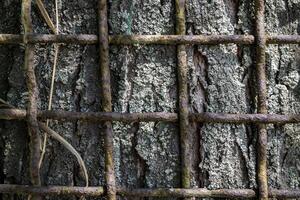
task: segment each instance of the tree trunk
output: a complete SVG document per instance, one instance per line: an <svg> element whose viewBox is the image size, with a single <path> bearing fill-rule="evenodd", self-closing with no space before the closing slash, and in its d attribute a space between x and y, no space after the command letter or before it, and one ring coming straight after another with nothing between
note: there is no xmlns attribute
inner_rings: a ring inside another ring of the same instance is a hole
<svg viewBox="0 0 300 200"><path fill-rule="evenodd" d="M256 113L255 47L231 44L212 46L200 45L188 46L189 86L189 106L191 112ZM113 108L114 112L177 112L177 63L175 46L151 45L116 46L110 45L110 65L112 78ZM117 185L136 188L171 187L180 187L180 152L178 123L138 123L128 124L113 122L115 163ZM189 130L192 135L192 186L211 189L226 188L256 188L256 127L251 125L202 124L194 123ZM53 102L53 109L84 112L101 110L100 97L100 77L98 49L97 45L61 45L58 63ZM187 35L212 34L254 34L254 8L253 1L241 0L188 0L186 4ZM142 34L146 35L165 34L175 34L175 6L173 0L111 0L109 4L109 34ZM300 85L299 80L300 62L298 45L269 45L267 49L268 106L269 112L279 114L300 113ZM300 125L268 125L268 181L270 188L300 188ZM29 139L25 122L0 121L0 179L1 183L20 184L30 184L28 167ZM83 157L90 176L90 185L95 186L104 185L104 161L103 138L100 125L80 122L70 123L51 121L49 125L71 143ZM25 108L27 94L23 71L24 49L22 45L0 46L0 98L5 99L18 108ZM84 179L75 158L58 143L50 138L48 142L46 154L42 169L42 185L55 185L84 186ZM97 0L59 0L59 14L61 34L77 33L97 34ZM266 31L270 34L300 34L300 0L267 0L266 5ZM36 44L35 60L40 96L39 109L47 109L54 53L53 45ZM0 4L0 33L22 33L20 14L21 2L17 0L4 0ZM34 4L32 13L35 33L51 33ZM54 1L45 1L47 10L54 22ZM3 195L2 199L27 199L16 195ZM60 199L77 199L74 197L64 197Z"/></svg>

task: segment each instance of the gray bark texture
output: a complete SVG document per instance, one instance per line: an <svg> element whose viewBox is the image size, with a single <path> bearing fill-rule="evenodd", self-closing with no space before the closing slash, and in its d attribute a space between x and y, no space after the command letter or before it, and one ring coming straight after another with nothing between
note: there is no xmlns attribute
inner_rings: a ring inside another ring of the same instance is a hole
<svg viewBox="0 0 300 200"><path fill-rule="evenodd" d="M254 47L230 44L214 46L189 46L188 51L190 112L255 113L256 109ZM135 45L133 46L110 46L110 67L112 76L113 108L115 112L178 112L177 99L176 50L175 46L149 45ZM180 152L178 123L135 123L131 124L113 123L116 179L118 185L129 187L180 187ZM192 136L192 186L211 189L228 188L256 188L256 129L253 125L197 124L193 123L189 131ZM101 111L98 46L62 45L60 49L53 103L53 109L61 109L69 111ZM243 0L187 0L186 6L187 28L187 35L210 34L254 34L254 8L253 1ZM175 34L175 6L173 0L109 0L109 34ZM287 114L300 112L300 85L299 81L300 61L298 45L269 45L267 51L268 105L269 113ZM268 125L268 181L270 188L300 188L300 125L273 126ZM25 122L0 121L0 183L29 184L28 158L29 152L29 139ZM51 121L50 126L70 142L82 156L87 166L92 186L104 185L104 161L103 138L100 125L83 123L66 123ZM22 45L0 46L0 97L7 100L16 107L25 108L27 93L23 73L24 49ZM49 139L45 158L42 169L42 185L55 185L84 186L84 179L75 158L56 141ZM66 34L77 33L97 34L97 0L59 0L59 13L61 33ZM270 34L300 34L300 0L266 0L266 31ZM53 45L36 45L35 64L40 94L39 109L47 109L54 53ZM21 0L1 0L0 5L0 33L22 33L20 14ZM51 33L34 5L32 12L35 33ZM47 10L54 22L54 1L45 1ZM15 200L27 198L15 195L2 195L3 199ZM46 199L77 199L74 197L49 197Z"/></svg>

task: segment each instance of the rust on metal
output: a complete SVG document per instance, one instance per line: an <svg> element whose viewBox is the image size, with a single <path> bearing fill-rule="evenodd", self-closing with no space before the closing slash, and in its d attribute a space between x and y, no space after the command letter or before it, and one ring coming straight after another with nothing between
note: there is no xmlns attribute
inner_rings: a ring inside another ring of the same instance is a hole
<svg viewBox="0 0 300 200"><path fill-rule="evenodd" d="M35 34L33 34L28 36L28 40L32 43L57 43L76 44L83 44L87 45L92 44L97 44L99 43L98 36L96 35L85 34L71 35L61 35L63 34L57 35L50 35L45 34L41 35ZM0 42L1 44L1 40L0 38Z"/></svg>
<svg viewBox="0 0 300 200"><path fill-rule="evenodd" d="M300 198L300 190L294 190L280 189L282 190L278 189L270 189L269 192L269 197L280 199L296 198Z"/></svg>
<svg viewBox="0 0 300 200"><path fill-rule="evenodd" d="M109 35L109 44L116 45L133 45L137 44L148 45L177 45L181 44L192 45L211 45L228 44L232 43L234 44L249 45L254 44L255 40L254 35ZM51 34L28 34L27 39L28 43L50 43L48 44L57 43L74 44L91 45L95 45L99 43L98 36L91 34L79 34L65 35L61 34L57 35ZM275 35L273 36L266 36L266 44L300 44L300 35ZM23 44L24 35L18 34L0 34L0 44Z"/></svg>
<svg viewBox="0 0 300 200"><path fill-rule="evenodd" d="M78 112L58 110L54 110L50 111L46 110L47 111L38 111L37 115L39 119L44 120L48 119L64 121L82 121L94 123L106 121L117 121L126 123L139 122L157 122L161 121L166 122L178 122L178 117L177 113L156 112L150 113L127 113L105 112ZM252 123L275 124L300 123L300 115L298 114L281 115L277 114L239 114L217 113L190 113L189 116L190 121L205 123L231 123L235 124ZM26 110L18 109L0 109L0 119L5 120L22 120L26 119Z"/></svg>
<svg viewBox="0 0 300 200"><path fill-rule="evenodd" d="M257 112L263 114L267 114L267 93L266 74L266 70L265 66L266 62L266 57L265 53L266 49L266 40L264 20L265 16L264 11L265 13L265 7L264 0L255 0L255 12L256 28L255 32L256 40L256 58L257 90L258 94L257 103ZM257 175L258 179L259 199L262 200L268 200L268 191L267 168L267 132L265 124L259 124L258 127L257 152Z"/></svg>
<svg viewBox="0 0 300 200"><path fill-rule="evenodd" d="M26 38L26 34L33 33L31 14L31 0L22 0L22 14L23 26L25 31L24 40L25 45L26 43L25 56L24 66L25 76L26 82L29 94L28 99L26 118L27 120L28 130L30 137L30 170L31 182L33 185L40 186L41 184L40 175L39 162L41 154L40 149L41 142L40 138L37 117L37 100L38 92L35 73L34 60L34 50L35 48L33 44L27 44ZM31 197L34 200L38 200L42 198L35 195Z"/></svg>
<svg viewBox="0 0 300 200"><path fill-rule="evenodd" d="M210 190L202 188L187 189L179 188L159 188L147 189L141 188L137 189L125 188L117 188L117 194L121 196L125 196L148 197L187 197L210 198L245 199L252 199L258 196L255 190L247 189L222 189ZM43 187L24 185L0 184L0 193L13 194L33 194L37 195L74 196L83 196L98 197L102 196L106 194L105 188L101 187L84 187L52 186L43 186ZM300 190L288 190L270 189L269 194L270 198L281 198L287 199L300 198Z"/></svg>
<svg viewBox="0 0 300 200"><path fill-rule="evenodd" d="M248 45L254 43L254 37L249 35L250 36L236 35L189 35L134 35L125 36L121 35L116 35L114 36L110 36L110 43L116 45L121 45L144 44L144 45L148 44L171 45L181 45L179 44L191 45L195 44L210 45L227 44L232 43L243 44Z"/></svg>
<svg viewBox="0 0 300 200"><path fill-rule="evenodd" d="M87 196L100 196L104 194L104 188L102 187L81 187L71 186L73 187L65 186L45 186L41 187L24 185L3 184L0 184L0 193L15 194L24 194L31 195L29 194L42 195L57 195L61 196L70 195L78 196L80 197L84 195Z"/></svg>
<svg viewBox="0 0 300 200"><path fill-rule="evenodd" d="M190 114L190 120L205 123L233 123L237 124L250 123L273 124L299 123L300 121L300 115L294 115L290 114L290 115L268 114L238 114L216 113L193 113L195 114Z"/></svg>
<svg viewBox="0 0 300 200"><path fill-rule="evenodd" d="M273 35L275 36L271 35L273 36L266 36L266 43L269 44L300 44L300 35Z"/></svg>
<svg viewBox="0 0 300 200"><path fill-rule="evenodd" d="M226 189L212 190L202 189L204 188L198 189L193 189L173 188L169 188L147 189L130 189L126 188L124 189L118 189L118 194L122 196L128 196L149 197L166 197L189 198L193 197L202 198L230 198L234 199L239 198L245 199L243 198L254 198L256 195L255 191L250 189Z"/></svg>
<svg viewBox="0 0 300 200"><path fill-rule="evenodd" d="M179 126L180 136L181 158L181 182L183 188L190 188L191 184L190 183L191 179L190 177L191 171L190 152L189 154L190 149L189 134L189 122L188 99L188 72L187 59L186 46L181 44L177 46L177 61L178 65L177 69L178 79L178 85L179 107ZM175 0L176 10L176 35L186 35L185 16L185 0Z"/></svg>
<svg viewBox="0 0 300 200"><path fill-rule="evenodd" d="M99 0L98 3L99 9L98 7L99 23L99 47L100 65L100 69L102 93L102 107L104 112L112 112L111 91L111 86L109 62L109 40L108 33L107 10L107 0ZM106 121L103 123L105 154L105 174L108 200L116 200L116 184L114 166L113 140L112 124L110 121Z"/></svg>

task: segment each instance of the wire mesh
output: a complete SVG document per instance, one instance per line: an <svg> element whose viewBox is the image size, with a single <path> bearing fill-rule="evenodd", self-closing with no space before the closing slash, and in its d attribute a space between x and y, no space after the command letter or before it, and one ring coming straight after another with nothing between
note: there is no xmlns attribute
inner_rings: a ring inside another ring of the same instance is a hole
<svg viewBox="0 0 300 200"><path fill-rule="evenodd" d="M31 19L31 0L22 0L24 34L0 34L0 44L25 44L26 48L25 55L25 69L29 98L27 110L15 109L0 109L0 119L9 120L26 120L29 126L31 157L30 168L32 185L20 185L0 184L0 193L14 193L31 195L32 199L39 199L44 195L106 196L111 200L115 200L117 195L126 196L153 197L205 197L228 198L257 198L263 200L270 198L300 198L300 190L285 190L269 189L267 182L267 158L266 154L267 140L266 124L300 123L300 115L295 114L289 115L267 114L267 101L265 59L266 44L300 44L300 35L266 35L264 27L264 16L265 10L264 0L255 0L255 35L199 35L191 36L185 35L185 0L175 0L176 8L176 35L108 35L107 14L107 0L98 0L99 22L99 35L82 34L78 35L57 35L33 34ZM187 69L185 45L216 45L231 43L249 45L256 45L256 70L258 86L258 114L202 113L188 113ZM111 98L111 89L109 63L109 44L122 45L144 44L177 45L179 104L179 113L112 113ZM206 123L232 123L236 124L255 123L258 127L257 155L258 159L258 190L246 189L227 189L209 190L202 188L190 188L190 177L191 167L189 163L189 155L188 130L190 121ZM128 123L135 122L166 121L180 124L182 175L182 188L162 188L144 189L120 188L116 187L113 156L113 142L112 121L119 121ZM100 66L102 89L103 112L88 112L48 111L37 111L37 86L34 70L33 56L35 43L63 43L74 44L99 45ZM106 186L89 187L45 186L41 186L39 171L37 165L40 156L39 151L39 137L37 133L38 120L51 119L66 121L86 121L92 123L100 123L104 124L105 150Z"/></svg>

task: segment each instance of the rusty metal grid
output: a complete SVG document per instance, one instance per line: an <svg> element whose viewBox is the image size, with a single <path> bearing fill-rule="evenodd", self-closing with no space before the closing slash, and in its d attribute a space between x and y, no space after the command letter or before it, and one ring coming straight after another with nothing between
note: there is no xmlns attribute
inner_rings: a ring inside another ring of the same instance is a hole
<svg viewBox="0 0 300 200"><path fill-rule="evenodd" d="M35 199L42 199L43 195L107 196L109 200L116 200L117 196L160 197L181 197L185 198L196 197L237 198L253 198L264 200L271 198L300 198L300 190L281 190L268 188L267 179L267 157L266 153L267 143L267 137L266 124L300 123L300 114L282 115L267 113L267 106L266 71L265 66L266 58L265 53L267 44L300 44L300 35L266 35L264 25L264 17L265 9L264 0L255 0L255 35L206 35L186 36L185 23L185 0L175 0L176 10L176 35L133 35L129 36L121 35L108 36L107 9L107 0L98 0L99 22L99 35L57 35L33 34L31 16L31 0L22 0L24 34L0 34L0 44L22 44L26 45L24 66L26 75L26 82L29 94L27 110L15 109L0 109L0 119L9 120L26 120L30 137L30 171L32 185L20 185L0 184L0 193L14 193L30 195ZM188 113L188 103L186 45L207 45L230 44L256 45L256 69L258 98L256 114L199 113ZM118 45L148 44L177 45L178 71L179 113L112 113L110 73L109 66L109 44ZM205 123L232 123L236 124L255 123L258 128L257 153L257 177L258 189L227 189L209 190L202 188L191 188L190 179L191 167L189 161L189 136L188 129L190 121ZM113 156L113 142L112 121L119 121L127 123L134 122L146 122L155 121L178 122L180 126L180 138L182 167L181 174L182 188L156 188L150 189L138 188L134 189L116 187ZM102 89L102 98L103 112L91 112L43 111L37 110L37 86L33 60L35 43L63 43L74 44L99 45L100 69ZM39 148L38 132L39 120L50 119L65 121L86 121L92 123L102 123L104 128L105 150L105 172L106 186L90 187L46 186L41 186L38 162L40 157Z"/></svg>

